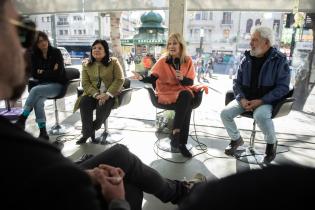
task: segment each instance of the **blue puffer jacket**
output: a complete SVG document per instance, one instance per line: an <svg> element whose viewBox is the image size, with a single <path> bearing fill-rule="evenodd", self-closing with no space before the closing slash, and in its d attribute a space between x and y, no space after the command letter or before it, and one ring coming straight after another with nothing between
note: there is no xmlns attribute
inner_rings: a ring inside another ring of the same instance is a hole
<svg viewBox="0 0 315 210"><path fill-rule="evenodd" d="M264 104L275 104L279 100L285 96L289 91L290 75L290 71L288 63L285 55L273 47L268 57L263 65L259 75L258 86L260 94L256 99L262 99ZM246 51L244 59L241 62L238 70L236 79L234 79L233 83L233 87L234 93L236 100L240 101L241 98L247 98L249 91L250 87L252 59L251 59L249 51Z"/></svg>

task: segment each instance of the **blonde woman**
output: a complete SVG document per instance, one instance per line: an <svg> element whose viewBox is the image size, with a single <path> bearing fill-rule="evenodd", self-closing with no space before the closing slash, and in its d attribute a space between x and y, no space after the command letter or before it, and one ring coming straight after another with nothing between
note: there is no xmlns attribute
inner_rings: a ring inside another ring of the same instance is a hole
<svg viewBox="0 0 315 210"><path fill-rule="evenodd" d="M175 114L172 132L170 136L171 140L171 147L173 151L179 150L183 156L190 158L193 156L186 147L189 131L189 126L192 109L192 103L194 96L192 89L195 76L195 69L191 57L187 55L186 50L185 42L182 36L178 33L174 33L169 36L167 44L167 51L165 55L161 57L153 67L151 75L147 77L134 73L135 74L134 78L144 82L147 82L152 84L156 91L159 103L164 104L175 104Z"/></svg>

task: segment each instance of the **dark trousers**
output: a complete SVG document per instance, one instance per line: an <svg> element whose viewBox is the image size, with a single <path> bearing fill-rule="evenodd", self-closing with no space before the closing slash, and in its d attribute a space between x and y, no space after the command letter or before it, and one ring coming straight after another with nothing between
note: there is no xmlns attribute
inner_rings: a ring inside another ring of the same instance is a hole
<svg viewBox="0 0 315 210"><path fill-rule="evenodd" d="M173 125L173 129L180 129L180 144L187 144L189 132L189 128L191 115L192 109L192 101L193 97L189 91L181 91L177 99L176 104L174 121Z"/></svg>
<svg viewBox="0 0 315 210"><path fill-rule="evenodd" d="M98 130L109 116L115 102L115 98L109 98L106 102L106 103L100 106L98 103L98 100L92 97L88 96L83 96L80 102L80 110L82 125L82 131L83 137L87 137L86 138L90 137L94 134L95 130ZM96 118L93 122L93 112L95 108L96 110Z"/></svg>
<svg viewBox="0 0 315 210"><path fill-rule="evenodd" d="M183 191L181 182L175 180L171 180L165 179L155 170L142 163L140 159L129 151L126 146L118 144L114 146L96 156L93 157L79 164L80 167L84 169L91 169L98 166L100 164L106 164L114 167L118 167L122 169L125 173L124 182L126 199L129 203L132 210L141 210L142 206L143 192L149 193L154 195L162 201L165 202L170 202L177 203L181 198ZM102 199L103 205L105 209L107 205L104 200Z"/></svg>

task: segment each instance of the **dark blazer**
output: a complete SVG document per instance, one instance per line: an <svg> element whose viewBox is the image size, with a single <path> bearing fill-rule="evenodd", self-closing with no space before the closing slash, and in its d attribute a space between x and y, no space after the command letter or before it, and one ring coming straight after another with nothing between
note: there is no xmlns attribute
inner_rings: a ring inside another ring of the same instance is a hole
<svg viewBox="0 0 315 210"><path fill-rule="evenodd" d="M45 59L40 51L32 52L31 57L32 67L31 76L39 80L39 83L48 83L52 82L65 83L65 70L63 58L61 53L59 49L49 46L47 54L47 59ZM44 70L43 74L38 74L38 69ZM54 69L54 68L56 64L58 65L58 69Z"/></svg>
<svg viewBox="0 0 315 210"><path fill-rule="evenodd" d="M12 124L4 118L0 117L1 159L0 157L1 171L1 206L7 206L7 209L52 210L80 210L96 210L101 209L97 193L91 182L87 174L76 165L61 154L60 150L48 143L36 139L29 134Z"/></svg>

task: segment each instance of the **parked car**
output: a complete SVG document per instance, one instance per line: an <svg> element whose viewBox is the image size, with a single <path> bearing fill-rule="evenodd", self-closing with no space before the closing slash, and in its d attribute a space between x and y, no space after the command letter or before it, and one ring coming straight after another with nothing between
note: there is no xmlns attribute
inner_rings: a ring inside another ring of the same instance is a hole
<svg viewBox="0 0 315 210"><path fill-rule="evenodd" d="M67 65L72 65L71 57L68 51L63 47L57 47L61 52L64 60L64 64Z"/></svg>

